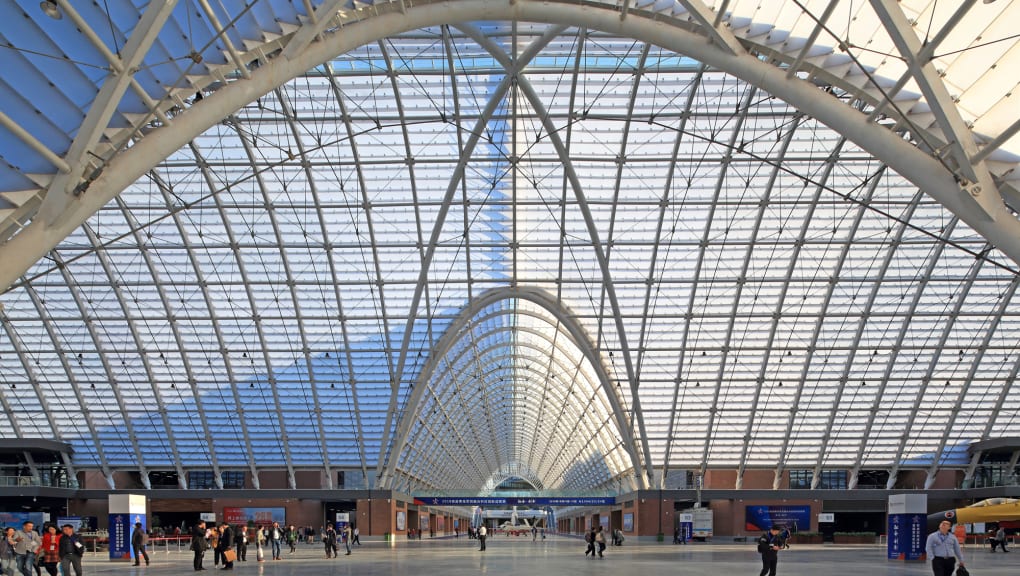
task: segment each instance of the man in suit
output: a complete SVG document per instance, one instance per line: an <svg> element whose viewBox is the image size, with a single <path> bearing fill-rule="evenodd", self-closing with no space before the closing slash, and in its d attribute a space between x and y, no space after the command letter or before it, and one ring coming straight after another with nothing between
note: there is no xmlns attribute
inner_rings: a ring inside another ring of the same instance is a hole
<svg viewBox="0 0 1020 576"><path fill-rule="evenodd" d="M191 537L192 535L190 548L194 554L193 566L195 571L207 570L202 565L204 553L208 547L208 543L205 538L206 534L206 525L205 521L200 521L192 530Z"/></svg>
<svg viewBox="0 0 1020 576"><path fill-rule="evenodd" d="M220 536L218 544L219 549L224 562L223 570L233 570L233 561L227 560L226 552L232 551L234 540L234 532L228 523L224 522L221 525Z"/></svg>

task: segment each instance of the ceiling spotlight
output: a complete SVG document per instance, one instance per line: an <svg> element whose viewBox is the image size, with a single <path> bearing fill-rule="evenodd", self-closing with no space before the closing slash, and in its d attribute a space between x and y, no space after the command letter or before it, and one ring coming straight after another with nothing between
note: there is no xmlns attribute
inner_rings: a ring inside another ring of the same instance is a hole
<svg viewBox="0 0 1020 576"><path fill-rule="evenodd" d="M39 7L46 15L55 20L59 20L62 19L62 14L59 9L56 3L50 0L40 2Z"/></svg>

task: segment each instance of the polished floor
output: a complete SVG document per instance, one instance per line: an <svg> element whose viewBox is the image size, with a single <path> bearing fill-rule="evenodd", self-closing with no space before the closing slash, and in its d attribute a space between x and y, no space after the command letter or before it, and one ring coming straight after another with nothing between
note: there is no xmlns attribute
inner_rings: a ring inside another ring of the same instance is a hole
<svg viewBox="0 0 1020 576"><path fill-rule="evenodd" d="M462 537L419 541L397 540L393 546L380 542L367 542L348 556L325 560L319 545L300 544L295 554L284 552L282 561L254 562L254 551L249 553L249 562L236 562L232 575L282 576L319 575L384 576L438 574L445 576L472 575L514 575L518 576L571 575L651 576L661 574L706 575L756 575L762 565L752 543L719 543L682 546L657 543L640 543L608 548L603 560L585 559L583 541L575 538L550 536L546 541L532 542L530 538L490 537L486 552L479 552L477 542ZM779 574L785 576L813 576L854 573L869 576L930 575L932 571L928 564L887 561L883 546L862 546L804 545L782 552L779 563ZM192 575L191 553L160 550L151 553L152 565L137 568L125 563L111 563L102 556L86 555L85 575L115 574L123 576ZM987 547L964 550L972 573L982 576L1015 576L1020 573L1020 550L1008 554L988 552ZM211 555L207 555L207 574L213 574Z"/></svg>

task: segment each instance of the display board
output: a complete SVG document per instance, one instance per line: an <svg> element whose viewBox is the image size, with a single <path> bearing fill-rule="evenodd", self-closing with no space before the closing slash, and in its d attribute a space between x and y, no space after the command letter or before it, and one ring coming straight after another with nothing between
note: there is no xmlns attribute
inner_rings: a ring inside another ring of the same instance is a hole
<svg viewBox="0 0 1020 576"><path fill-rule="evenodd" d="M783 526L793 532L811 530L811 510L809 505L763 505L761 506L746 506L745 511L745 527L747 531L764 531L774 525Z"/></svg>

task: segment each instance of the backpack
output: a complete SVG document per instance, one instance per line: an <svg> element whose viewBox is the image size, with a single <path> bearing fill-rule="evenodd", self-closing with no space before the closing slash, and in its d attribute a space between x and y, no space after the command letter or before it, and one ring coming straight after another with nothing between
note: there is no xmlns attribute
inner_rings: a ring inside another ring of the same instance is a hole
<svg viewBox="0 0 1020 576"><path fill-rule="evenodd" d="M586 544L587 543L592 543L593 541L592 533L590 532L586 532L585 537Z"/></svg>
<svg viewBox="0 0 1020 576"><path fill-rule="evenodd" d="M761 536L758 541L757 550L760 553L765 553L769 551L771 546L770 541L770 535L766 533Z"/></svg>

